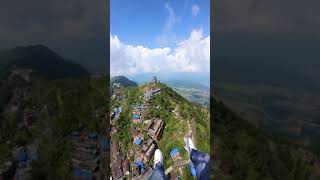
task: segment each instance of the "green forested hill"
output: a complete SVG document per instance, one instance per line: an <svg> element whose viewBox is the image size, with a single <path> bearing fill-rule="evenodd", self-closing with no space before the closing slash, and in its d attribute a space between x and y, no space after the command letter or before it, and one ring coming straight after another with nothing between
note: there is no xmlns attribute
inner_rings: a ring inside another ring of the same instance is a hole
<svg viewBox="0 0 320 180"><path fill-rule="evenodd" d="M65 59L56 53L45 46L41 45L34 45L30 46L22 47L17 47L13 49L0 51L0 74L5 74L9 71L13 69L22 68L27 69L31 69L39 73L43 76L48 79L53 79L69 77L76 77L88 75L88 72L80 65L71 61Z"/></svg>
<svg viewBox="0 0 320 180"><path fill-rule="evenodd" d="M156 147L162 151L164 158L164 165L166 169L175 164L174 163L169 154L172 149L176 147L178 148L182 158L182 160L188 160L188 155L184 148L184 143L183 138L187 133L191 131L197 148L204 152L210 152L210 114L208 109L194 104L184 98L171 88L162 83L157 83L152 87L157 88L161 88L161 92L153 97L150 103L151 107L149 114L145 119L146 122L158 117L164 120L165 126L161 137ZM133 143L133 135L131 132L132 129L143 129L148 125L143 123L135 124L131 121L133 105L139 103L143 103L142 97L145 90L150 85L146 84L141 86L121 87L120 92L124 98L119 102L114 101L111 99L112 108L118 107L122 107L122 112L120 118L115 125L116 133L112 135L112 138L115 143L119 143L121 148L122 154L126 156L133 163L135 159L130 155L130 151L138 148ZM182 175L182 179L190 179L188 172L189 172L189 168L184 168ZM176 170L175 168L174 173L178 174L182 173ZM147 166L152 165L153 161L151 160Z"/></svg>
<svg viewBox="0 0 320 180"><path fill-rule="evenodd" d="M137 86L137 83L131 80L124 76L115 76L111 78L111 84L118 83L119 83L123 86L127 87L128 86Z"/></svg>
<svg viewBox="0 0 320 180"><path fill-rule="evenodd" d="M240 117L235 113L229 110L221 101L214 98L211 102L211 107L213 110L213 123L211 131L213 134L213 172L215 179L223 180L228 179L237 179L241 180L246 179L250 180L259 179L292 180L320 179L319 168L319 160L318 156L287 142L284 140L271 138L265 135L262 131Z"/></svg>
<svg viewBox="0 0 320 180"><path fill-rule="evenodd" d="M12 158L10 151L17 147L37 147L38 157L37 161L31 163L30 179L70 179L71 173L71 151L72 147L70 139L71 132L76 129L81 132L94 132L101 134L105 132L108 119L105 119L107 112L107 77L95 77L67 78L49 81L45 79L37 74L32 74L30 83L19 82L16 80L13 82L7 81L3 81L1 87L5 85L10 86L11 94L10 99L16 95L20 104L18 111L13 112L9 110L13 105L8 101L1 114L2 118L0 124L0 162L4 162ZM23 115L27 112L32 112L34 117L28 125L23 125Z"/></svg>

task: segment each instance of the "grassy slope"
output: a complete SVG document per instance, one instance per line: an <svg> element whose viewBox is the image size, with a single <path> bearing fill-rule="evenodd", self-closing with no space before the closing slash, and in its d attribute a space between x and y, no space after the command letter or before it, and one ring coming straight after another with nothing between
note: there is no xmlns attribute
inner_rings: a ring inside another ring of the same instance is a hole
<svg viewBox="0 0 320 180"><path fill-rule="evenodd" d="M159 117L165 120L166 126L161 139L158 144L163 153L165 161L165 167L169 167L173 162L168 154L173 147L178 147L181 154L184 159L188 159L186 152L183 147L183 138L188 129L188 124L192 125L192 117L194 117L196 132L196 145L198 149L206 152L210 152L210 129L209 112L204 108L199 107L191 103L170 88L163 84L158 84L161 89L161 93L155 96L152 102L154 107L160 106L160 109L153 108L150 112L150 117ZM132 124L131 121L132 104L142 102L139 98L142 94L144 86L138 87L127 87L121 91L126 93L127 99L119 104L112 106L115 107L119 105L124 108L123 112L117 125L118 133L117 134L124 150L125 155L126 151L132 147L132 138L129 129ZM176 110L179 114L176 119L172 110Z"/></svg>

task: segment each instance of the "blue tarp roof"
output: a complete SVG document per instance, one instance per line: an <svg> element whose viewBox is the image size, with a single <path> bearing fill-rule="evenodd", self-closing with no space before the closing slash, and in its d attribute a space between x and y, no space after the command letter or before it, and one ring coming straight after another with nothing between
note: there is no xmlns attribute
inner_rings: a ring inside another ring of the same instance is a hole
<svg viewBox="0 0 320 180"><path fill-rule="evenodd" d="M135 137L134 143L138 145L140 145L142 141L143 140L139 137L137 137L136 139Z"/></svg>
<svg viewBox="0 0 320 180"><path fill-rule="evenodd" d="M72 136L79 136L80 134L80 132L76 130L75 130L73 131L72 132Z"/></svg>
<svg viewBox="0 0 320 180"><path fill-rule="evenodd" d="M170 155L171 157L177 154L179 151L177 147L176 147L170 151Z"/></svg>
<svg viewBox="0 0 320 180"><path fill-rule="evenodd" d="M102 151L106 151L109 147L109 142L107 138L106 137L102 137L100 141L100 147Z"/></svg>
<svg viewBox="0 0 320 180"><path fill-rule="evenodd" d="M143 168L144 167L144 163L143 162L139 160L135 160L134 165L140 168L142 167Z"/></svg>
<svg viewBox="0 0 320 180"><path fill-rule="evenodd" d="M80 177L84 179L85 180L91 180L93 179L93 175L91 171L86 170L78 168L75 168L72 173L72 176L76 177Z"/></svg>
<svg viewBox="0 0 320 180"><path fill-rule="evenodd" d="M139 119L141 117L137 114L133 114L132 118L135 119Z"/></svg>
<svg viewBox="0 0 320 180"><path fill-rule="evenodd" d="M36 152L32 154L31 157L32 160L38 160L39 158L38 153Z"/></svg>
<svg viewBox="0 0 320 180"><path fill-rule="evenodd" d="M28 159L28 155L27 152L23 151L21 151L18 155L18 159L16 159L20 162L29 160Z"/></svg>
<svg viewBox="0 0 320 180"><path fill-rule="evenodd" d="M96 139L97 137L97 133L95 132L91 132L93 133L89 133L88 137L91 139Z"/></svg>
<svg viewBox="0 0 320 180"><path fill-rule="evenodd" d="M122 107L117 107L119 108L114 108L114 112L117 113L121 113L122 111Z"/></svg>

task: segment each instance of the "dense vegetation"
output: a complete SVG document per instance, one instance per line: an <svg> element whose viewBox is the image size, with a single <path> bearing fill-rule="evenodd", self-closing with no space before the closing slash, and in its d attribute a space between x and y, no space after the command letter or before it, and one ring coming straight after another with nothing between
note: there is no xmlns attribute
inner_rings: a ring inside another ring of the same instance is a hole
<svg viewBox="0 0 320 180"><path fill-rule="evenodd" d="M115 103L116 102L111 102L112 106L112 108L117 107L121 107L124 109L123 110L116 126L118 134L114 135L116 141L121 142L120 144L124 154L128 153L128 151L131 147L133 138L131 132L130 133L130 128L132 124L131 118L132 116L132 108L133 104L142 102L140 98L139 98L142 94L137 86L131 86L121 89L121 93L125 96L125 100Z"/></svg>
<svg viewBox="0 0 320 180"><path fill-rule="evenodd" d="M137 86L137 83L133 81L132 81L126 77L124 76L115 76L111 78L111 84L118 83L119 83L123 86L125 87L130 86Z"/></svg>
<svg viewBox="0 0 320 180"><path fill-rule="evenodd" d="M214 111L213 118L214 120L212 128L213 136L213 161L214 175L215 179L237 179L241 180L246 179L257 179L302 180L312 177L319 177L317 170L319 167L319 161L318 157L298 147L288 143L284 140L271 138L267 136L258 129L246 121L241 118L235 113L231 111L219 100L213 99L211 107Z"/></svg>
<svg viewBox="0 0 320 180"><path fill-rule="evenodd" d="M85 132L94 132L101 133L105 132L107 125L107 119L102 119L108 111L107 106L107 77L91 78L92 77L75 78L68 78L50 81L47 81L37 74L33 74L31 80L31 84L23 84L15 82L15 84L10 84L11 89L20 89L26 93L27 101L21 101L23 109L33 109L37 112L38 116L28 128L22 128L18 125L22 123L22 112L10 113L10 111L3 111L0 126L1 137L0 140L0 161L8 157L11 149L15 146L23 146L33 144L38 147L39 160L33 162L31 173L32 179L70 179L71 167L70 168L71 148L70 135L72 131L76 129ZM6 102L3 107L6 108ZM6 85L2 84L1 88Z"/></svg>
<svg viewBox="0 0 320 180"><path fill-rule="evenodd" d="M108 126L108 120L106 115L109 111L108 106L109 93L108 92L108 79L104 76L90 76L83 67L70 61L66 60L46 47L41 45L33 45L35 46L19 47L5 51L0 51L0 73L1 77L0 84L0 163L15 160L11 151L17 148L29 148L36 149L38 158L31 163L30 179L70 179L71 171L71 152L72 146L70 137L72 131L76 130L86 133L94 132L98 134L104 134ZM27 114L30 118L26 124L25 118ZM103 174L108 173L108 167L101 173ZM30 75L26 69L30 69L33 71ZM106 164L107 159L101 159ZM15 69L15 73L11 72Z"/></svg>
<svg viewBox="0 0 320 180"><path fill-rule="evenodd" d="M34 179L68 179L70 171L71 170L69 165L70 159L70 154L71 146L69 136L72 130L77 129L86 132L94 132L103 133L106 127L106 120L104 121L99 117L107 112L106 100L107 95L106 86L106 78L91 78L69 79L53 81L44 86L44 84L37 84L33 91L34 103L37 105L49 104L49 107L56 107L52 115L44 115L42 119L48 122L41 122L46 123L49 127L41 127L35 131L40 132L47 128L49 133L41 134L40 143L40 159L33 164L32 175ZM38 133L34 135L39 135Z"/></svg>
<svg viewBox="0 0 320 180"><path fill-rule="evenodd" d="M178 147L179 151L184 159L188 159L188 155L184 148L183 138L191 128L193 132L196 145L199 150L206 152L210 152L210 128L209 113L206 108L196 105L188 101L172 89L164 84L157 83L157 87L161 88L161 93L155 95L151 102L152 106L148 117L144 120L149 120L158 117L165 121L165 128L161 138L158 144L158 148L163 152L165 167L167 168L174 164L169 154L169 153L174 147ZM116 123L117 133L113 135L115 141L119 142L122 150L123 154L128 154L129 149L133 148L133 138L131 132L131 128L137 128L135 127L143 128L146 124L134 124L131 122L132 112L132 105L138 103L142 103L143 92L147 85L138 86L121 87L120 93L125 96L120 102L116 102L111 99L112 108L120 106L123 108L120 118ZM190 177L190 173L183 173L184 177ZM150 165L153 164L151 160ZM191 171L187 169L186 172Z"/></svg>

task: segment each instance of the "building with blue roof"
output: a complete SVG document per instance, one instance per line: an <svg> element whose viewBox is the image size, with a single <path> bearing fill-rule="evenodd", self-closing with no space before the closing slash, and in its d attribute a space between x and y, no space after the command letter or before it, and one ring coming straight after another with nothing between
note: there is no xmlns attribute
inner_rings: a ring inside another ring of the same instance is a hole
<svg viewBox="0 0 320 180"><path fill-rule="evenodd" d="M27 152L24 150L23 150L19 152L17 159L18 166L20 166L21 167L26 165L29 157L28 156Z"/></svg>
<svg viewBox="0 0 320 180"><path fill-rule="evenodd" d="M170 155L171 157L174 161L180 158L180 153L178 148L177 147L173 148L170 152Z"/></svg>
<svg viewBox="0 0 320 180"><path fill-rule="evenodd" d="M141 123L142 121L142 120L140 116L140 115L137 114L133 114L132 119L133 122L136 123Z"/></svg>
<svg viewBox="0 0 320 180"><path fill-rule="evenodd" d="M89 139L97 139L97 133L95 132L91 132L93 133L89 133L88 136Z"/></svg>
<svg viewBox="0 0 320 180"><path fill-rule="evenodd" d="M26 162L28 159L28 155L26 151L20 151L18 155L18 157L17 161L20 162Z"/></svg>
<svg viewBox="0 0 320 180"><path fill-rule="evenodd" d="M122 111L122 107L117 107L119 108L114 108L113 112L116 113L121 113Z"/></svg>
<svg viewBox="0 0 320 180"><path fill-rule="evenodd" d="M132 119L140 119L140 115L136 114L133 114Z"/></svg>
<svg viewBox="0 0 320 180"><path fill-rule="evenodd" d="M100 144L101 153L102 152L106 152L110 147L108 139L106 137L102 137L100 140L99 144Z"/></svg>
<svg viewBox="0 0 320 180"><path fill-rule="evenodd" d="M72 176L76 178L78 178L84 180L92 180L93 178L93 173L91 171L78 168L75 168L72 173Z"/></svg>
<svg viewBox="0 0 320 180"><path fill-rule="evenodd" d="M139 172L140 173L144 173L145 169L144 164L141 160L135 160L134 165L138 168Z"/></svg>
<svg viewBox="0 0 320 180"><path fill-rule="evenodd" d="M142 140L139 136L136 136L134 139L134 144L139 145L141 144Z"/></svg>
<svg viewBox="0 0 320 180"><path fill-rule="evenodd" d="M34 152L33 154L32 152L31 159L33 161L35 161L39 159L39 157L38 152Z"/></svg>

